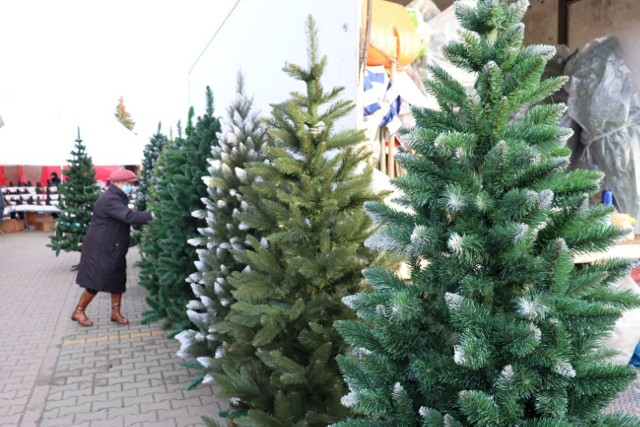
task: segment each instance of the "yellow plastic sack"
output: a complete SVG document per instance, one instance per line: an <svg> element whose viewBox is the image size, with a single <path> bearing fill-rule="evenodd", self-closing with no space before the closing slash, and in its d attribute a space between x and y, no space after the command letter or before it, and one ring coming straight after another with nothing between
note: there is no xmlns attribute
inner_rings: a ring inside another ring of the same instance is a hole
<svg viewBox="0 0 640 427"><path fill-rule="evenodd" d="M409 65L418 57L423 47L421 40L416 30L415 25L406 9L401 5L383 0L369 0L373 2L367 62L368 66L382 65L389 68L393 59L401 66Z"/></svg>

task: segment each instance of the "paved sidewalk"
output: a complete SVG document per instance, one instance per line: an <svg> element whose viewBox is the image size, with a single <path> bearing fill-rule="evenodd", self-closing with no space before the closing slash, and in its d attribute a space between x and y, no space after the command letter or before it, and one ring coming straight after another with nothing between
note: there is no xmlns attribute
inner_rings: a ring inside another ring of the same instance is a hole
<svg viewBox="0 0 640 427"><path fill-rule="evenodd" d="M203 426L202 415L215 417L225 405L214 400L212 387L201 385L190 391L184 389L196 377L196 372L183 367L175 354L179 347L178 341L165 338L159 324L145 325L140 324L146 291L137 285L137 269L133 267L139 257L136 249L129 250L128 290L123 297L123 314L131 320L128 326L120 326L110 321L110 294L99 293L86 311L94 323L93 327L81 327L69 317L82 290L75 283L75 274L70 268L79 261L79 253L61 253L59 257L45 245L49 242L48 233L30 231L0 235L0 245L3 255L0 259L0 286L3 296L0 300L3 321L0 325L0 427L59 426L87 427L150 426Z"/></svg>
<svg viewBox="0 0 640 427"><path fill-rule="evenodd" d="M86 312L95 325L85 329L69 319L81 291L70 268L79 261L79 253L61 253L58 258L46 245L49 241L48 233L29 231L0 235L0 291L0 309L3 321L0 325L0 427L62 426L73 427L119 427L202 426L201 414L215 417L226 405L213 398L213 388L201 385L190 391L184 390L195 376L194 372L183 367L175 354L179 346L176 340L166 339L158 324L142 326L140 322L146 291L137 285L137 269L132 266L139 259L137 250L132 249L129 255L128 290L123 299L123 314L129 318L131 325L119 326L110 321L110 299L108 294L98 294ZM640 378L611 405L610 409L640 416Z"/></svg>

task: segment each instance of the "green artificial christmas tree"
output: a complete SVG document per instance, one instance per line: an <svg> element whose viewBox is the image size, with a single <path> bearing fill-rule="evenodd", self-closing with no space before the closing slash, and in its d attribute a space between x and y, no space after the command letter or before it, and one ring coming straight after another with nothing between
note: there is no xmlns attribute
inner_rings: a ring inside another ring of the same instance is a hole
<svg viewBox="0 0 640 427"><path fill-rule="evenodd" d="M159 289L159 281L158 272L159 262L158 258L162 247L162 242L166 241L167 235L167 227L153 227L153 224L149 224L141 230L139 245L140 244L139 281L140 285L148 290L150 294L156 296ZM148 187L148 193L149 197L146 201L147 209L153 211L156 218L158 217L158 211L163 209L163 204L158 201L158 195L161 182L166 175L166 162L167 154L176 150L176 146L184 143L180 135L176 140L168 140L163 146L158 156L152 172L152 179L153 183Z"/></svg>
<svg viewBox="0 0 640 427"><path fill-rule="evenodd" d="M474 88L467 90L440 67L433 67L426 86L439 102L440 110L414 110L417 126L402 137L406 150L396 157L408 173L394 182L404 194L400 201L407 211L396 210L378 202L364 206L381 229L367 242L372 247L402 254L412 269L408 283L383 268L369 268L363 274L374 291L351 295L343 301L357 312L359 319L339 321L336 327L354 351L339 358L339 364L351 391L341 401L360 416L334 425L341 427L372 426L531 426L640 426L640 421L627 416L603 413L603 408L636 377L633 367L612 364L613 351L602 343L623 311L640 303L635 295L611 285L630 270L630 262L613 259L582 266L574 265L573 255L607 249L622 232L605 222L611 208L589 205L589 196L597 191L601 173L583 170L567 171L570 152L564 145L571 131L556 125L566 106L538 103L563 85L565 78L540 80L546 63L554 54L553 47L537 45L522 47L524 28L520 22L528 6L528 1L481 0L456 3L456 15L462 26L461 40L445 47L446 57L455 65L478 76Z"/></svg>
<svg viewBox="0 0 640 427"><path fill-rule="evenodd" d="M141 178L136 190L136 195L135 206L137 211L142 211L147 209L147 204L150 197L151 188L159 182L159 177L154 175L154 169L163 148L168 140L167 136L162 133L161 128L161 123L159 123L156 133L150 138L149 143L145 146L143 159L142 163Z"/></svg>
<svg viewBox="0 0 640 427"><path fill-rule="evenodd" d="M159 179L153 172L163 147L167 143L168 139L161 131L161 123L159 123L157 131L150 139L149 143L145 146L141 174L142 176L136 189L135 196L135 207L137 211L143 211L147 209L147 205L150 199L152 189L157 183ZM142 226L134 225L130 240L130 246L134 246L140 243Z"/></svg>
<svg viewBox="0 0 640 427"><path fill-rule="evenodd" d="M169 230L166 226L158 227L153 227L149 225L143 228L143 231L141 235L140 252L141 257L139 279L141 286L145 287L153 295L157 295L159 288L159 279L158 275L159 259L163 244L167 239L167 231ZM165 204L159 203L158 198L160 184L167 175L166 161L168 153L173 153L181 145L185 143L183 136L181 120L177 122L177 139L168 139L163 146L159 154L152 173L152 180L153 184L149 187L149 197L147 201L147 209L153 211L155 216L157 216L156 211L164 209ZM193 113L192 107L189 111L188 120L192 121ZM163 182L163 187L167 186Z"/></svg>
<svg viewBox="0 0 640 427"><path fill-rule="evenodd" d="M236 425L267 426L323 426L344 418L349 411L339 403L345 388L335 358L343 349L343 342L333 327L334 321L352 316L340 299L359 290L363 284L361 269L375 262L363 244L373 228L363 209L364 201L381 200L370 191L371 169L366 167L367 151L361 143L364 138L363 132L350 129L336 132L334 123L353 109L353 102L338 100L342 87L325 91L320 81L326 66L326 58L319 59L315 25L310 16L307 28L309 63L307 68L291 64L283 68L287 74L304 84L306 93L293 92L289 100L273 106L271 117L266 121L269 138L264 148L267 161L254 164L248 171L256 177L252 187L242 186L241 191L250 208L239 216L246 228L256 230L261 239L248 235L248 250L236 253L238 262L249 267L228 277L236 300L224 321L216 325L213 333L221 333L229 337L223 356L210 361L212 376L221 390L219 395L229 398L233 408L231 422Z"/></svg>
<svg viewBox="0 0 640 427"><path fill-rule="evenodd" d="M192 216L192 212L201 207L201 199L207 196L207 188L201 178L207 174L208 166L207 160L213 146L218 144L217 135L220 129L219 120L213 116L213 96L208 86L206 92L206 114L198 118L195 127L192 123L193 109L190 110L185 139L178 139L163 152L164 156L162 167L155 172L159 180L156 187L155 199L150 207L156 218L147 227L141 248L144 255L141 260L140 284L150 292L146 299L148 307L143 316L143 322L147 323L162 319L166 320L164 326L176 332L188 328L190 324L184 309L192 296L190 285L184 280L193 270L197 255L187 242L198 236L198 228L205 226L204 222Z"/></svg>
<svg viewBox="0 0 640 427"><path fill-rule="evenodd" d="M87 153L80 135L80 130L78 127L78 134L74 148L71 153L71 157L68 168L61 171L66 178L57 188L60 195L58 206L61 212L57 219L54 231L50 238L51 242L47 246L52 248L58 257L60 251L72 252L81 250L83 240L91 220L94 205L100 193L100 189L96 184L96 176L91 157Z"/></svg>
<svg viewBox="0 0 640 427"><path fill-rule="evenodd" d="M188 278L195 297L189 304L187 314L195 328L184 331L177 336L182 345L178 354L181 358L195 360L193 366L204 372L193 385L203 380L206 384L213 380L207 371L211 359L220 356L223 351L224 335L220 333L212 334L208 331L215 328L215 324L225 318L234 299L227 278L231 273L243 270L247 265L234 260L231 250L244 251L248 230L242 224L237 214L247 211L248 205L240 191L240 185L252 186L253 178L245 169L247 163L263 159L262 147L266 139L266 131L257 114L252 110L253 99L245 95L243 79L239 73L235 100L228 110L219 145L212 147L208 179L208 197L203 200L205 207L193 213L196 217L206 221L207 226L199 229L200 236L191 241L198 249L198 270Z"/></svg>

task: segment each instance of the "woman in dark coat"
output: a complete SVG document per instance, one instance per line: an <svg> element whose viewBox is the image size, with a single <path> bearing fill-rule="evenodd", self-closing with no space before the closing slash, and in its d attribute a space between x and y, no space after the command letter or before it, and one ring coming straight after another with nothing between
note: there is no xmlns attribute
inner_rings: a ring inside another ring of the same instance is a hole
<svg viewBox="0 0 640 427"><path fill-rule="evenodd" d="M111 320L120 324L128 324L128 321L120 312L122 294L126 291L126 256L129 246L130 226L134 224L146 224L153 218L153 214L148 211L136 212L128 207L128 196L131 192L132 184L137 179L134 173L128 170L121 169L113 172L109 178L112 184L100 196L95 205L91 222L82 245L80 262L76 283L85 289L71 317L82 326L90 326L94 323L85 314L86 308L98 292L110 292L112 305Z"/></svg>

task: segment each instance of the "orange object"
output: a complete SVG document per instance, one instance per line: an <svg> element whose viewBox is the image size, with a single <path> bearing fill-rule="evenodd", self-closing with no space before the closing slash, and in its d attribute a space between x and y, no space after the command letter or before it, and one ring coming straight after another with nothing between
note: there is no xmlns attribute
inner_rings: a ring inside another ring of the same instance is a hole
<svg viewBox="0 0 640 427"><path fill-rule="evenodd" d="M389 68L394 59L399 66L408 65L414 61L420 53L423 46L414 24L407 10L401 5L383 0L368 0L373 2L370 27L369 48L367 54L367 66L382 65Z"/></svg>

